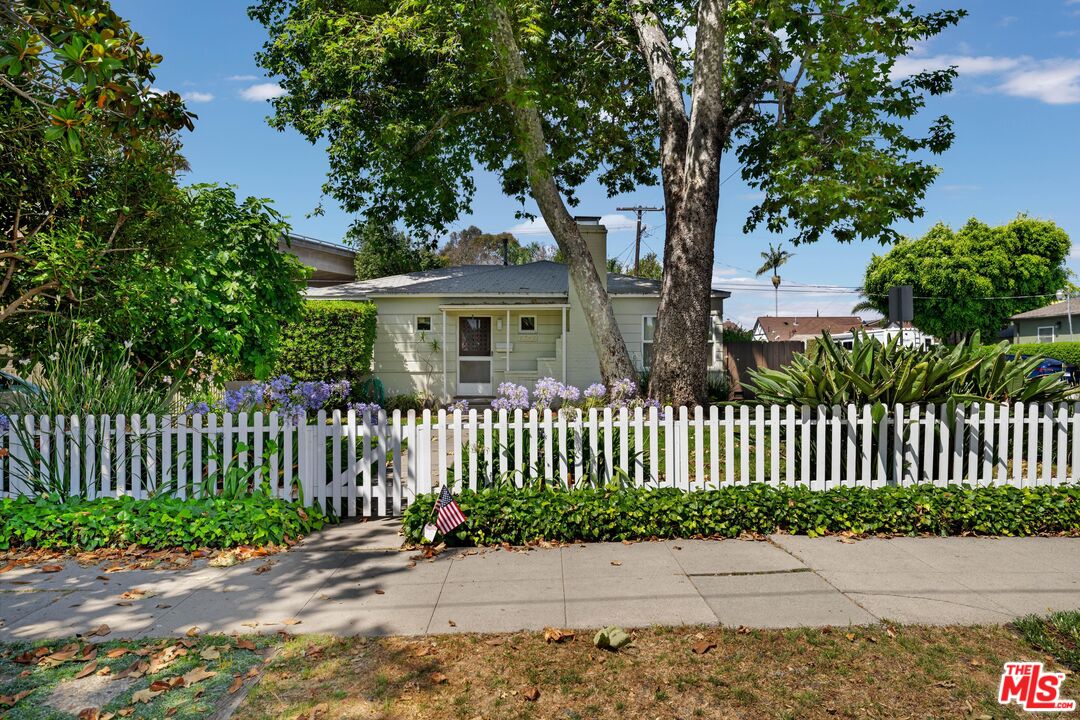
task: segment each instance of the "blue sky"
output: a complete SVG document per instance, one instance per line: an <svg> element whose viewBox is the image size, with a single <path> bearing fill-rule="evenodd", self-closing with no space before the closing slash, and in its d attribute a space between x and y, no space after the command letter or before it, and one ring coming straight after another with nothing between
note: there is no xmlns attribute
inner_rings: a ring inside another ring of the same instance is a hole
<svg viewBox="0 0 1080 720"><path fill-rule="evenodd" d="M915 51L905 62L910 70L956 64L962 73L953 94L931 101L926 116L951 115L958 137L952 149L935 160L943 171L926 199L924 219L895 226L902 234L917 235L938 221L957 226L971 216L997 225L1022 212L1056 221L1080 243L1080 44L1080 0L973 0L947 5L920 0L919 8L964 7L971 13L961 25ZM352 219L327 198L324 217L306 217L320 201L320 189L327 170L326 152L290 131L276 132L264 122L276 84L259 71L253 58L266 36L262 28L247 18L244 0L113 0L114 8L146 37L151 48L166 58L158 69L156 86L182 93L198 117L195 130L184 138L185 153L192 169L187 181L234 183L243 194L272 198L298 233L339 242ZM716 244L715 284L733 291L725 314L749 326L759 314L772 314L773 301L770 282L752 277L762 249L782 238L761 232L745 237L740 229L755 196L735 175L723 184ZM844 245L825 239L814 245L799 247L783 273L780 314L846 314L858 299L853 292L821 291L823 286L856 287L870 255L883 249L875 243ZM617 217L616 207L635 204L662 205L660 188L642 188L636 193L608 198L598 185L583 187L577 213L608 216L609 256L632 256L633 222ZM492 232L514 229L524 241L552 242L542 227L522 227L515 216L519 204L502 196L492 178L480 174L474 212L460 221ZM662 249L662 217L652 215L643 252ZM1080 272L1079 251L1069 265ZM724 165L723 176L727 177L735 165Z"/></svg>

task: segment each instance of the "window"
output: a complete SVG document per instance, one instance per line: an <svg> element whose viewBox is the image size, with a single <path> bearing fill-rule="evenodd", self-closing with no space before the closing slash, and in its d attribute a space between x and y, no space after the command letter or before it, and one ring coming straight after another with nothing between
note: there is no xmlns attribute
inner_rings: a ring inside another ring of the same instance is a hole
<svg viewBox="0 0 1080 720"><path fill-rule="evenodd" d="M1037 342L1044 343L1054 342L1055 336L1055 326L1040 326L1037 330Z"/></svg>
<svg viewBox="0 0 1080 720"><path fill-rule="evenodd" d="M520 316L519 321L519 332L522 333L532 334L537 332L536 317L534 316Z"/></svg>
<svg viewBox="0 0 1080 720"><path fill-rule="evenodd" d="M427 331L431 331L432 327L432 320L431 316L416 316L415 324L417 332Z"/></svg>
<svg viewBox="0 0 1080 720"><path fill-rule="evenodd" d="M643 368L647 370L651 367L653 344L656 328L656 316L643 316L642 354L642 362Z"/></svg>

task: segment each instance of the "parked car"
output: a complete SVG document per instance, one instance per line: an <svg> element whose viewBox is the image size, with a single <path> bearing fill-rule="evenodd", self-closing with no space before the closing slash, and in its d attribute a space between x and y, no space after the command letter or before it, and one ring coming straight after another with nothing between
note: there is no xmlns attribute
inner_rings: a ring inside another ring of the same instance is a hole
<svg viewBox="0 0 1080 720"><path fill-rule="evenodd" d="M1029 375L1030 378L1045 376L1060 373L1062 374L1062 379L1072 385L1080 384L1080 369L1075 366L1053 358L1047 358L1038 365ZM1006 355L1006 360L1011 360L1015 357L1011 355ZM1020 356L1023 359L1030 356Z"/></svg>

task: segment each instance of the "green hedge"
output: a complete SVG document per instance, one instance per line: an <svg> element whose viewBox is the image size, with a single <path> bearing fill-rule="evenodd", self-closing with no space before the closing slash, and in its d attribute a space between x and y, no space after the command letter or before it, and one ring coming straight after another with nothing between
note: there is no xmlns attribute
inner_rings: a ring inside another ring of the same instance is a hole
<svg viewBox="0 0 1080 720"><path fill-rule="evenodd" d="M347 379L353 381L370 373L376 330L376 306L368 302L336 301L306 301L301 320L283 327L280 351L275 368L276 374L287 374L298 380L326 380Z"/></svg>
<svg viewBox="0 0 1080 720"><path fill-rule="evenodd" d="M56 500L24 497L0 500L0 551L19 546L59 550L92 550L100 548L137 546L155 549L178 548L225 548L244 545L282 544L287 539L294 540L323 527L327 520L320 511L258 493L237 499L227 499L219 496L187 500L171 497L137 500L129 496L118 498Z"/></svg>
<svg viewBox="0 0 1080 720"><path fill-rule="evenodd" d="M1029 488L920 485L874 489L848 487L816 492L802 486L774 487L762 484L688 493L677 489L596 489L558 490L533 488L463 491L455 497L468 521L447 540L454 544L522 544L534 541L603 541L687 537L736 537L743 533L785 533L815 536L838 532L949 535L971 534L1021 536L1048 533L1080 533L1080 485ZM436 496L419 497L405 512L404 528L407 540L418 542Z"/></svg>
<svg viewBox="0 0 1080 720"><path fill-rule="evenodd" d="M1019 355L1040 355L1061 361L1065 363L1080 366L1080 342L1054 342L1052 343L1031 343L1017 344L1010 346L1009 350Z"/></svg>

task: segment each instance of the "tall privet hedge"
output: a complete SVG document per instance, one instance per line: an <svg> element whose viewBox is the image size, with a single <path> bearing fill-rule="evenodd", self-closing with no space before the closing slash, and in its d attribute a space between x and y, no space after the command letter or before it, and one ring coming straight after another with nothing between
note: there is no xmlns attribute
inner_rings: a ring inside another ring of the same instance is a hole
<svg viewBox="0 0 1080 720"><path fill-rule="evenodd" d="M376 306L368 302L310 300L305 302L302 319L283 328L281 349L275 370L277 374L287 374L298 380L333 380L342 379L355 380L370 374L376 330Z"/></svg>
<svg viewBox="0 0 1080 720"><path fill-rule="evenodd" d="M1009 352L1025 356L1041 356L1058 360L1068 364L1080 366L1080 342L1053 342L1051 343L1027 343L1011 345L1008 348ZM1080 311L1074 321L1079 332L1080 330Z"/></svg>

